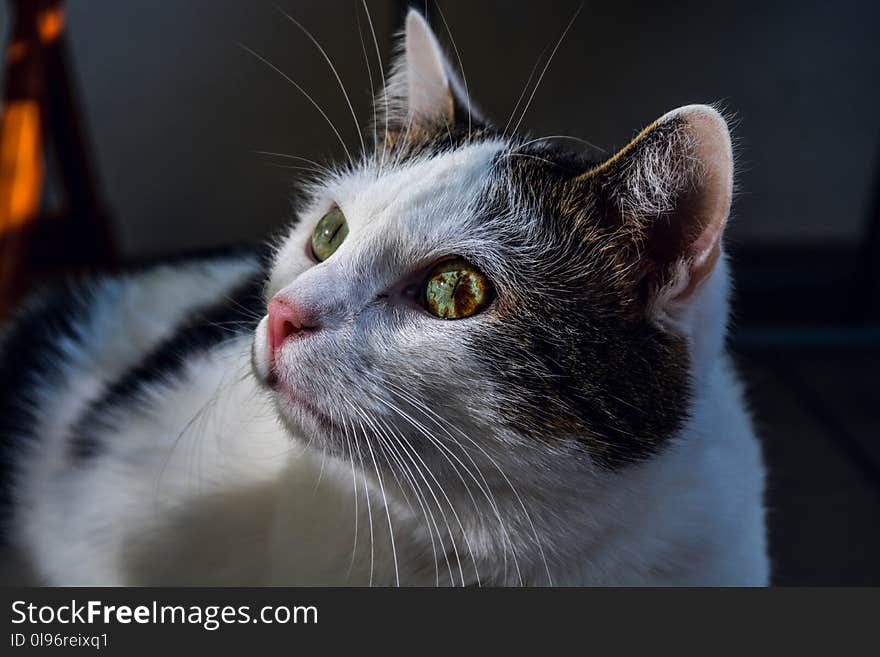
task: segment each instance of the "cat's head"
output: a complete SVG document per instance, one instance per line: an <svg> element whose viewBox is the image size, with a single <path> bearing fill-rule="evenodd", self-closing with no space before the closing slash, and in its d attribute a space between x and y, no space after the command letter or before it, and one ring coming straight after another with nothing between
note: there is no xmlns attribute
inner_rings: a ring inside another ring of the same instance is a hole
<svg viewBox="0 0 880 657"><path fill-rule="evenodd" d="M564 152L545 141L504 134L487 123L474 108L423 18L411 11L401 51L377 107L378 148L316 183L297 220L276 253L268 287L268 313L257 328L253 349L254 371L270 387L281 418L296 434L370 470L420 461L441 469L484 454L514 478L531 464L541 471L618 469L652 456L680 431L709 368L721 352L727 310L726 275L720 240L731 202L732 162L728 130L721 114L707 106L686 106L660 117L611 158L597 159Z"/></svg>

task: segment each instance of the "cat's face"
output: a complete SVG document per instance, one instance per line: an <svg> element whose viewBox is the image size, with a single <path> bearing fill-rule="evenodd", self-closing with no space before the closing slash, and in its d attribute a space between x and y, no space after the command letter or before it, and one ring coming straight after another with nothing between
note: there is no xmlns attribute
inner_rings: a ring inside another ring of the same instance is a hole
<svg viewBox="0 0 880 657"><path fill-rule="evenodd" d="M272 349L269 316L260 324L255 342L255 363L263 379L272 379L280 414L296 429L325 447L347 449L346 439L382 431L412 436L414 423L426 424L434 433L433 414L452 420L470 405L477 409L492 397L492 375L475 359L473 341L491 334L500 317L495 281L504 273L497 243L479 227L479 202L503 143L493 140L474 144L439 157L425 157L380 171L372 165L343 175L316 190L311 202L279 251L269 285L269 297L281 297L308 310L318 328L288 338L279 349ZM456 319L442 319L435 313L444 311L426 301L428 281L436 267L462 259L487 282L476 313ZM348 234L328 258L319 262L312 246L316 227L331 211L337 222L344 219Z"/></svg>
<svg viewBox="0 0 880 657"><path fill-rule="evenodd" d="M650 456L681 429L701 367L719 350L726 306L706 299L730 202L730 145L723 119L708 107L690 107L665 115L617 155L603 162L559 152L544 142L504 136L468 112L434 38L418 15L409 15L405 52L390 82L388 128L383 149L315 185L294 226L277 252L268 287L269 312L257 328L253 351L254 371L271 389L280 417L298 437L367 468L404 466L415 458L441 468L476 452L496 461L563 469L615 468Z"/></svg>

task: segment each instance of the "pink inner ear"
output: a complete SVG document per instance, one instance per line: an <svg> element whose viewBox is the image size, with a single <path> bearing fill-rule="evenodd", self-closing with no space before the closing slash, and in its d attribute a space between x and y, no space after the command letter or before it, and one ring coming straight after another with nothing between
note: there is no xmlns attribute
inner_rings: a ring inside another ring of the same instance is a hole
<svg viewBox="0 0 880 657"><path fill-rule="evenodd" d="M675 298L686 298L713 270L721 251L721 239L730 209L732 193L733 167L730 139L726 124L721 116L711 108L699 106L691 106L676 111L676 115L683 119L693 145L691 157L695 160L694 179L689 182L692 186L684 210L693 216L682 218L692 223L697 231L696 238L686 247L685 256L690 261L687 286Z"/></svg>
<svg viewBox="0 0 880 657"><path fill-rule="evenodd" d="M453 106L448 77L445 67L443 53L433 33L422 16L416 11L410 10L406 22L406 60L408 95L408 109L411 117L436 118L451 121Z"/></svg>
<svg viewBox="0 0 880 657"><path fill-rule="evenodd" d="M701 164L702 208L701 224L703 228L700 235L693 245L694 254L698 254L709 249L718 239L723 231L730 209L732 190L733 161L729 134L723 119L714 112L710 113L704 110L694 110L687 117L688 124L695 137L695 156Z"/></svg>

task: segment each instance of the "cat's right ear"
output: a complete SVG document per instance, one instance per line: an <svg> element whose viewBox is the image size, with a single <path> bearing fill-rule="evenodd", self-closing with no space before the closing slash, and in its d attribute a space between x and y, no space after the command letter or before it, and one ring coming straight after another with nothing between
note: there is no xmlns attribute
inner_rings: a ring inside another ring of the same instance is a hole
<svg viewBox="0 0 880 657"><path fill-rule="evenodd" d="M444 53L437 38L425 19L417 10L411 8L407 14L404 31L384 92L376 101L377 113L384 114L379 127L384 128L386 120L389 132L416 131L450 127L459 122L475 121L480 119Z"/></svg>
<svg viewBox="0 0 880 657"><path fill-rule="evenodd" d="M632 254L632 261L622 263L627 270L636 272L652 314L674 317L687 309L697 290L714 270L720 258L722 237L730 209L733 183L733 163L731 142L726 122L718 111L706 105L691 105L669 112L649 126L618 153L582 176L602 199L606 219L626 241L623 251Z"/></svg>

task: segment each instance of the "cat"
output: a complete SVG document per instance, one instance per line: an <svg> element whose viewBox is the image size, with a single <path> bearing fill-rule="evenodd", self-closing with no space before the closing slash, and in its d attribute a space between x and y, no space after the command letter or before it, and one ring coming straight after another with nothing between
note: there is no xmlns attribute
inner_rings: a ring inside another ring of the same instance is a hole
<svg viewBox="0 0 880 657"><path fill-rule="evenodd" d="M725 349L730 273L721 243L732 197L733 157L724 116L708 105L690 105L664 114L612 157L597 158L496 129L476 110L425 19L412 9L387 84L376 100L376 148L316 178L285 237L266 251L215 253L71 284L32 299L3 333L0 402L4 530L8 542L31 562L38 582L49 585L240 584L526 586L563 585L767 585L769 578L763 500L764 466L738 380Z"/></svg>

